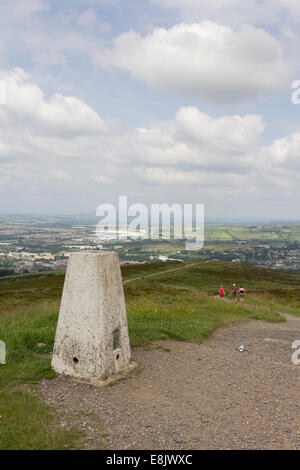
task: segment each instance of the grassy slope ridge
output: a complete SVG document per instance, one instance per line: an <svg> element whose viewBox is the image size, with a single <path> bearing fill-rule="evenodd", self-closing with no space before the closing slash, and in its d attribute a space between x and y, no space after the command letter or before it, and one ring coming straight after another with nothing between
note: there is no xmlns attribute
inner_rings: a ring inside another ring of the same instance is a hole
<svg viewBox="0 0 300 470"><path fill-rule="evenodd" d="M202 262L189 268L163 274L163 271L177 267L172 264L138 265L121 267L126 280L158 272L157 276L129 282L124 285L127 307L131 346L145 345L154 340L170 337L178 340L201 341L219 327L253 319L260 319L274 322L283 320L278 311L300 314L300 276L279 272L228 263ZM0 368L0 449L39 449L76 448L79 436L76 430L63 431L54 425L56 419L45 405L25 390L24 385L32 387L41 379L55 377L50 365L50 356L52 349L64 277L61 274L43 278L26 280L0 285L0 338L6 342L7 350L7 365ZM247 291L247 303L243 306L221 301L214 297L220 284L224 285L228 298L232 282L243 284Z"/></svg>

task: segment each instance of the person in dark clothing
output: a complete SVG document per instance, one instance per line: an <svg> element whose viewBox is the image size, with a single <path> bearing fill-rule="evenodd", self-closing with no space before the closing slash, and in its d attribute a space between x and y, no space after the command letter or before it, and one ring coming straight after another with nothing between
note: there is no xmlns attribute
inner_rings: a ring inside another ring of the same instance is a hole
<svg viewBox="0 0 300 470"><path fill-rule="evenodd" d="M237 284L233 284L232 288L231 290L234 301L237 302L237 299L238 289L236 285Z"/></svg>

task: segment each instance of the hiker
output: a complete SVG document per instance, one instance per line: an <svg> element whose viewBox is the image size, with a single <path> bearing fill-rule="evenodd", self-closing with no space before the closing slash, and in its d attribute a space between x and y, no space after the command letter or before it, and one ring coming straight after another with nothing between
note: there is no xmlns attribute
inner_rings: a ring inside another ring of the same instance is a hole
<svg viewBox="0 0 300 470"><path fill-rule="evenodd" d="M220 297L221 298L223 298L225 295L225 291L223 287L224 286L221 286L219 291Z"/></svg>
<svg viewBox="0 0 300 470"><path fill-rule="evenodd" d="M244 302L245 293L245 289L244 287L240 287L239 292L239 296L240 302L244 303L242 302Z"/></svg>
<svg viewBox="0 0 300 470"><path fill-rule="evenodd" d="M237 297L238 289L236 285L237 284L233 284L232 290L231 288L233 298L236 303L237 301Z"/></svg>

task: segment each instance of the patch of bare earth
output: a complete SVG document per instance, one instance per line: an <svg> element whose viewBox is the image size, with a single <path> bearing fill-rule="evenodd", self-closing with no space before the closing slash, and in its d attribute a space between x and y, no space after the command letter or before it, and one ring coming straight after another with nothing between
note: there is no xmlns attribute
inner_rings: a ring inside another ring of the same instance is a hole
<svg viewBox="0 0 300 470"><path fill-rule="evenodd" d="M74 382L71 378L64 377L42 382L40 390L44 400L51 406L60 411L61 425L67 427L74 423L83 430L86 435L82 447L94 449L105 447L113 449L300 449L300 365L293 365L291 358L293 341L300 339L300 318L286 316L287 323L272 324L258 321L217 331L202 344L184 343L169 340L133 350L133 359L139 362L140 370L112 387L98 388ZM241 353L238 349L241 344L245 345L245 351Z"/></svg>

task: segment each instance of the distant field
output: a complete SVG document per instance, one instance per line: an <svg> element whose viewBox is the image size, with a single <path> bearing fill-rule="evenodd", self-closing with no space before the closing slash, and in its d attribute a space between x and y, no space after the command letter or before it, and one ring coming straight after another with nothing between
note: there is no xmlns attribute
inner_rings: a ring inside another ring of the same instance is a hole
<svg viewBox="0 0 300 470"><path fill-rule="evenodd" d="M131 346L145 345L155 340L171 338L181 341L201 341L209 335L217 328L251 320L263 320L273 322L284 321L278 312L286 312L300 315L300 276L293 274L222 262L202 262L167 274L163 271L182 266L178 263L122 266L122 273L126 280L144 276L144 278L124 284ZM0 338L7 343L7 366L0 366L0 410L1 420L0 449L72 449L80 447L81 434L75 429L64 430L55 427L56 417L51 410L36 397L28 392L28 387L32 390L41 379L54 377L55 373L51 370L50 361L64 279L64 274L52 274L51 276L19 280L0 285ZM232 302L223 302L215 297L221 282L224 286L229 300L232 282L245 285L247 293L245 305L236 305ZM146 276L154 273L158 276L147 278Z"/></svg>
<svg viewBox="0 0 300 470"><path fill-rule="evenodd" d="M228 242L236 240L241 241L287 241L291 242L296 241L300 241L300 226L257 226L253 227L243 226L207 226L205 229L205 237L206 243L213 241L228 241Z"/></svg>

